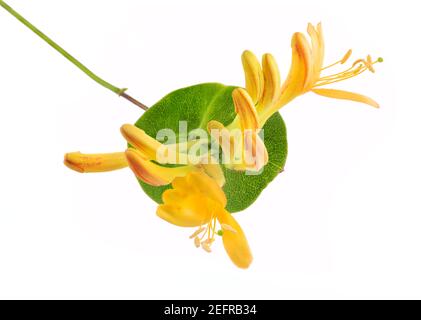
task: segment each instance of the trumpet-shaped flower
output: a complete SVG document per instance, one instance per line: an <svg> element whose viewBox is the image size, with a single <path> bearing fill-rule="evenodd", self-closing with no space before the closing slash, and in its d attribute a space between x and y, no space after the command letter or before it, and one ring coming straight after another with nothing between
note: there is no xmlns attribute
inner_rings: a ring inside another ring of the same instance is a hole
<svg viewBox="0 0 421 320"><path fill-rule="evenodd" d="M292 100L299 96L308 92L312 92L326 97L349 100L364 103L379 108L379 104L367 96L342 90L324 88L325 86L346 80L362 74L366 71L375 72L373 65L383 61L381 57L374 62L369 54L366 59L358 59L348 68L340 72L329 74L323 74L328 70L339 65L343 65L351 58L352 50L348 50L342 58L334 63L324 66L325 47L321 23L316 26L309 24L307 31L310 38L310 43L304 34L298 32L293 35L291 43L292 51L292 59L289 73L285 81L281 84L281 77L274 57L270 54L263 55L261 66L256 56L248 50L243 53L243 64L246 81L246 89L256 106L261 128L273 114ZM238 125L239 118L233 124ZM261 92L260 96L254 92ZM254 81L250 81L251 77Z"/></svg>
<svg viewBox="0 0 421 320"><path fill-rule="evenodd" d="M129 166L138 178L148 184L155 186L169 185L175 178L184 176L191 172L200 170L204 171L215 180L222 187L225 183L225 177L219 164L213 162L208 156L202 161L195 161L195 164L190 164L173 167L165 167L158 163L161 154L168 155L171 153L175 153L174 159L177 161L181 156L178 152L177 147L173 148L162 144L148 135L142 130L130 124L126 124L121 127L121 133L133 147L126 150L126 156Z"/></svg>
<svg viewBox="0 0 421 320"><path fill-rule="evenodd" d="M236 113L238 114L240 122L240 130L234 132L235 134L225 129L221 123L213 120L208 123L208 130L222 148L224 155L229 157L229 161L226 162L226 166L231 169L243 171L245 170L254 171L259 171L268 163L268 154L263 141L259 135L259 123L255 106L252 99L246 90L239 88L234 90L232 95Z"/></svg>
<svg viewBox="0 0 421 320"><path fill-rule="evenodd" d="M104 172L130 167L138 179L152 186L172 185L172 189L166 190L162 195L162 204L157 207L157 215L168 222L181 227L194 227L198 229L190 236L196 246L210 252L217 235L221 236L226 252L235 265L241 268L248 268L253 260L244 232L230 213L226 210L227 200L221 188L225 183L224 173L221 167L209 153L203 156L186 156L186 152L195 142L190 141L178 144L164 145L140 129L132 125L126 124L121 127L121 133L130 146L125 152L102 154L84 154L76 152L66 154L64 162L70 169L80 172ZM232 95L236 116L232 123L226 126L215 120L209 121L207 128L210 135L223 151L225 166L229 169L243 171L261 171L270 159L264 143L263 127L269 118L281 108L300 95L310 92L326 97L361 102L377 108L380 106L373 100L363 95L347 91L329 88L325 86L352 78L366 71L375 72L374 64L384 61L380 58L374 61L370 55L363 59L358 59L343 71L327 74L328 70L346 63L352 54L351 49L337 62L324 66L325 47L321 24L314 26L309 23L307 31L310 40L302 33L295 33L291 40L292 54L291 66L287 78L282 82L275 58L270 54L264 54L261 63L251 51L245 51L241 57L245 76L245 88L237 88L232 91ZM221 229L217 231L217 223ZM208 145L207 139L203 145Z"/></svg>
<svg viewBox="0 0 421 320"><path fill-rule="evenodd" d="M349 79L361 74L366 71L375 72L373 65L383 61L382 57L373 62L369 54L366 59L358 59L348 68L343 71L327 75L323 75L327 70L339 65L345 64L349 59L352 53L350 49L339 61L323 67L325 51L325 47L321 23L315 27L309 23L307 31L310 38L310 43L303 33L294 33L291 43L292 51L292 58L290 71L285 81L281 84L281 76L275 58L270 54L263 54L261 65L253 52L245 51L242 56L242 60L245 76L245 90L241 88L235 89L232 95L237 115L233 122L225 128L222 124L211 121L208 125L208 129L220 145L224 153L228 153L232 157L234 147L232 139L229 144L223 145L221 136L228 136L232 130L238 130L253 129L256 133L263 127L266 122L274 113L297 97L308 92L312 92L325 97L349 100L364 103L379 108L379 104L372 99L363 95L338 89L325 88L325 86ZM242 163L230 166L233 170L260 170L268 161L264 145L261 140L257 138L249 140L252 145L244 143L245 137L242 145L250 150L258 150L256 159L261 159L260 164L256 162L249 165ZM228 129L220 134L215 130L223 130Z"/></svg>
<svg viewBox="0 0 421 320"><path fill-rule="evenodd" d="M166 190L163 194L163 204L158 206L157 215L168 222L177 226L184 227L197 227L197 229L190 237L194 242L197 247L202 247L206 252L211 252L211 247L217 235L222 235L222 239L226 252L234 264L241 268L248 268L252 261L252 255L246 238L244 233L239 225L233 217L225 208L227 201L224 193L218 184L214 180L204 173L199 171L189 173L185 176L174 179L172 183L173 189ZM222 229L217 231L216 227L218 221Z"/></svg>
<svg viewBox="0 0 421 320"><path fill-rule="evenodd" d="M122 152L103 154L83 154L79 152L73 152L65 155L64 164L69 168L73 170L81 173L104 172L116 170L121 169L127 167L128 164L124 153Z"/></svg>
<svg viewBox="0 0 421 320"><path fill-rule="evenodd" d="M177 177L182 177L193 171L204 171L211 177L221 186L225 185L225 180L223 172L219 164L217 163L206 153L206 158L200 159L196 159L191 163L171 167L163 166L169 162L160 162L159 159L174 159L174 164L178 164L178 160L183 156L179 155L179 145L164 145L148 135L142 130L130 124L126 124L121 127L121 132L123 136L132 147L123 152L103 154L83 154L79 152L75 152L66 154L64 162L70 169L80 172L99 172L117 170L129 166L137 177L144 182L150 185L157 186L168 185ZM189 157L183 157L184 158L189 159Z"/></svg>

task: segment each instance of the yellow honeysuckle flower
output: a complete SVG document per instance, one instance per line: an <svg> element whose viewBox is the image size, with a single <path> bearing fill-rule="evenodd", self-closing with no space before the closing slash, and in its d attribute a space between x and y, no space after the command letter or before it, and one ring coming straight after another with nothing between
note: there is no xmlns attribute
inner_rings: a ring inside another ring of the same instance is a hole
<svg viewBox="0 0 421 320"><path fill-rule="evenodd" d="M291 43L292 51L292 59L290 71L285 81L281 85L281 79L278 67L274 57L270 54L263 54L261 65L252 51L245 51L241 57L245 75L245 90L241 88L235 89L232 94L237 115L236 119L225 128L229 131L240 128L244 130L246 123L257 132L275 112L297 97L308 92L312 92L325 97L349 100L364 103L379 108L379 104L372 99L363 95L342 90L323 88L324 86L352 78L368 70L374 73L374 65L383 61L382 57L373 62L372 56L368 55L366 59L358 59L348 68L341 72L328 75L321 75L325 71L335 66L345 64L353 53L350 49L340 60L323 68L325 49L322 27L320 23L315 28L312 24L308 25L307 32L310 38L310 44L304 34L298 32L293 35ZM260 170L262 166L242 164L238 165L230 165L233 170ZM208 126L208 131L217 129L221 130L225 129L223 125L212 120ZM222 146L223 152L227 153L228 146ZM254 139L253 143L260 144L260 139ZM251 104L255 107L254 113L250 108ZM265 165L268 160L263 156ZM216 139L221 145L221 138ZM253 145L254 150L259 146ZM232 146L229 152L233 153ZM264 151L260 148L262 155Z"/></svg>
<svg viewBox="0 0 421 320"><path fill-rule="evenodd" d="M124 152L111 153L105 154L83 154L79 152L73 152L65 155L64 164L69 168L73 170L81 173L100 172L105 172L109 171L116 170L127 167L128 165Z"/></svg>
<svg viewBox="0 0 421 320"><path fill-rule="evenodd" d="M220 122L212 120L208 124L208 131L216 140L221 147L225 155L229 155L231 161L225 164L229 169L244 171L244 170L255 171L259 171L268 163L268 154L263 141L258 135L259 127L259 122L257 112L252 99L246 90L239 88L234 90L232 94L235 110L239 118L240 126L239 136L232 135L230 131L224 130L225 128ZM241 161L234 161L238 158Z"/></svg>
<svg viewBox="0 0 421 320"><path fill-rule="evenodd" d="M64 162L69 168L78 172L102 172L120 169L129 166L137 177L144 182L154 186L168 185L177 177L185 176L189 172L201 170L217 181L220 186L225 185L225 178L221 167L208 155L202 159L194 159L194 163L173 167L166 167L161 165L169 162L159 162L161 155L163 159L171 159L171 155L173 155L175 165L182 156L178 153L179 145L173 145L167 146L162 144L148 135L142 130L130 124L126 124L121 127L121 132L123 136L133 147L128 149L124 152L103 154L83 154L79 152L71 153L66 154ZM189 161L190 157L184 157Z"/></svg>
<svg viewBox="0 0 421 320"><path fill-rule="evenodd" d="M142 130L130 124L126 124L121 127L121 133L130 146L125 152L102 154L84 154L77 152L66 154L64 162L70 169L80 172L100 172L120 169L129 166L139 180L153 186L172 185L172 189L166 190L162 195L163 204L159 205L156 212L159 217L172 224L182 227L194 227L198 228L191 236L196 247L200 247L209 253L217 235L221 236L226 252L235 265L241 268L248 268L253 259L245 234L232 215L226 210L227 200L221 188L225 183L223 170L210 153L202 156L186 155L197 143L208 146L208 141L190 141L168 145L162 144ZM347 63L352 53L351 49L337 62L324 67L324 54L325 48L321 23L315 27L309 23L307 30L310 42L303 33L295 33L291 40L292 58L289 74L283 82L275 59L271 54L263 54L261 64L252 52L246 50L241 57L245 76L245 88L237 88L233 90L232 97L237 117L226 127L215 119L208 122L208 132L230 161L224 163L228 169L244 171L261 171L270 159L263 140L262 129L266 122L274 113L297 97L308 92L312 92L322 96L359 102L378 108L378 104L370 98L356 93L324 87L327 85L349 79L366 71L375 72L374 64L384 61L380 58L374 61L370 55L363 59L358 59L348 68L341 72L328 75L323 74L326 70ZM221 228L217 231L217 222ZM237 129L237 134L232 134Z"/></svg>
<svg viewBox="0 0 421 320"><path fill-rule="evenodd" d="M120 129L121 133L128 143L141 152L145 159L156 161L162 164L196 164L202 162L202 157L196 156L193 154L188 154L189 149L196 144L200 143L200 140L190 140L186 142L165 145L148 135L141 129L131 124L125 124ZM207 159L209 163L211 159Z"/></svg>
<svg viewBox="0 0 421 320"><path fill-rule="evenodd" d="M195 227L199 228L189 237L194 240L195 247L202 247L206 252L211 252L211 246L215 239L217 234L222 235L222 240L227 254L235 265L240 268L248 268L253 260L252 255L247 240L243 231L239 225L233 217L225 208L227 201L224 193L218 184L212 178L200 171L189 172L186 176L174 179L172 183L173 189L166 190L163 194L163 204L158 206L157 215L161 218L172 224L182 227ZM217 232L216 227L218 221L222 229Z"/></svg>
<svg viewBox="0 0 421 320"><path fill-rule="evenodd" d="M195 166L191 165L170 168L161 166L149 160L144 158L142 152L134 148L126 149L126 157L129 165L132 170L137 177L141 180L150 185L155 186L161 186L170 184L176 177L180 177L184 176L188 173L196 170Z"/></svg>
<svg viewBox="0 0 421 320"><path fill-rule="evenodd" d="M158 164L160 155L167 156L172 153L176 153L174 157L176 165L181 156L178 152L177 148L172 148L162 144L148 135L142 130L130 124L126 124L121 127L122 134L126 139L134 148L130 148L126 150L126 156L129 166L138 178L151 185L157 186L168 185L177 177L181 177L193 171L202 170L215 180L222 187L225 183L225 178L222 169L219 164L214 163L213 159L209 158L207 154L203 161L197 160L194 164L190 164L174 167L165 167Z"/></svg>
<svg viewBox="0 0 421 320"><path fill-rule="evenodd" d="M261 71L261 67L256 57L252 52L248 51L244 51L242 57L242 61L243 67L245 71L245 77L246 89L249 93L252 99L255 104L260 100L263 93L264 83L263 75Z"/></svg>

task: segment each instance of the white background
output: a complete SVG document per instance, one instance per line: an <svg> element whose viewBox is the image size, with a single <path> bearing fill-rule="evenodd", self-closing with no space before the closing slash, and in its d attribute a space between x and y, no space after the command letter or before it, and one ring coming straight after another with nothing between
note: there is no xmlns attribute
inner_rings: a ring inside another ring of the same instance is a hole
<svg viewBox="0 0 421 320"><path fill-rule="evenodd" d="M268 51L276 55L284 79L289 68L291 34L296 31L305 31L307 22L324 21L328 62L338 59L351 47L358 58L370 53L385 59L375 75L368 74L336 86L370 95L382 105L379 111L361 104L328 99L309 94L296 100L282 110L289 134L289 156L285 172L272 183L253 206L236 216L248 236L255 260L249 271L239 270L231 264L219 242L210 255L195 248L188 238L190 231L170 225L155 216L156 204L144 195L129 169L103 174L81 175L67 169L62 163L63 154L70 151L95 152L121 151L126 147L118 128L124 123L132 123L142 114L140 110L90 80L2 9L0 13L0 134L1 138L0 185L0 298L228 298L232 299L359 298L421 298L421 224L420 81L419 9L417 1L148 1L52 1L9 0L9 4L107 80L118 86L129 87L129 92L149 106L172 90L201 82L216 82L243 86L240 54L246 48L260 55Z"/></svg>

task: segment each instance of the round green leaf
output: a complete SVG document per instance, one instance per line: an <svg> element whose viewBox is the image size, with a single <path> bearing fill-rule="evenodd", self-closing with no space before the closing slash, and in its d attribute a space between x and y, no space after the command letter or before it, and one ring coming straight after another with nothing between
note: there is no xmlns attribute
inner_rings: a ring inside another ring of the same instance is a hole
<svg viewBox="0 0 421 320"><path fill-rule="evenodd" d="M177 90L167 95L145 112L135 125L145 131L149 135L155 138L158 131L165 128L172 129L177 135L179 131L179 121L188 121L188 131L199 128L206 130L207 123L211 120L216 120L226 125L230 124L236 115L231 95L235 87L214 83L205 83ZM223 189L227 197L227 211L236 212L244 210L254 202L266 186L283 170L287 155L287 144L286 127L279 113L275 113L267 122L264 127L264 140L269 156L269 162L264 168L263 172L258 175L248 175L244 172L235 171L224 168L226 183ZM157 203L162 203L161 194L172 185L155 187L139 181L145 193Z"/></svg>

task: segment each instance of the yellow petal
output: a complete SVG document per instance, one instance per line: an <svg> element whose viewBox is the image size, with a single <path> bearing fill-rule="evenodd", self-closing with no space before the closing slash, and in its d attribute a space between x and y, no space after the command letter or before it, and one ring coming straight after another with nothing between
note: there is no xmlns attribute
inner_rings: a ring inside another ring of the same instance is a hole
<svg viewBox="0 0 421 320"><path fill-rule="evenodd" d="M175 167L171 168L158 165L144 158L141 152L140 152L135 149L128 149L126 152L126 157L129 165L132 170L139 179L151 185L155 186L159 186L166 185L170 183L177 177L185 176L189 172L196 170L193 166L187 166Z"/></svg>
<svg viewBox="0 0 421 320"><path fill-rule="evenodd" d="M284 103L288 102L297 96L303 93L305 85L311 75L312 70L312 66L311 51L308 41L302 33L295 33L293 36L291 45L292 49L292 59L290 72L287 79L284 84L282 88L281 100Z"/></svg>
<svg viewBox="0 0 421 320"><path fill-rule="evenodd" d="M367 104L376 108L380 107L378 103L372 99L366 96L359 94L356 93L333 89L313 89L312 91L317 94L323 96L331 98L341 99L354 101Z"/></svg>
<svg viewBox="0 0 421 320"><path fill-rule="evenodd" d="M263 110L259 114L260 125L263 126L268 119L276 112L296 97L304 93L306 84L312 71L311 50L308 41L302 33L295 33L292 38L291 44L292 50L292 60L289 73L281 88L281 93L278 100L269 108Z"/></svg>
<svg viewBox="0 0 421 320"><path fill-rule="evenodd" d="M236 113L239 117L242 130L250 129L254 130L258 130L259 124L256 109L254 105L251 97L247 91L241 88L237 88L233 90L232 95L233 100Z"/></svg>
<svg viewBox="0 0 421 320"><path fill-rule="evenodd" d="M166 148L161 143L156 140L145 133L145 131L133 125L129 124L124 124L120 130L123 136L127 141L127 142L133 146L144 155L144 158L152 160L157 160L157 153L160 148Z"/></svg>
<svg viewBox="0 0 421 320"><path fill-rule="evenodd" d="M323 34L323 31L322 24L320 21L317 26L317 32L319 40L319 58L321 62L321 67L323 66L325 53L324 32Z"/></svg>
<svg viewBox="0 0 421 320"><path fill-rule="evenodd" d="M255 55L250 51L244 51L242 55L242 61L244 72L245 72L246 88L250 95L255 105L260 99L262 95L263 91L263 76L261 67L259 62Z"/></svg>
<svg viewBox="0 0 421 320"><path fill-rule="evenodd" d="M281 88L281 82L279 70L275 58L270 54L264 54L262 60L262 65L264 77L264 88L262 100L259 104L258 111L262 108L269 106L279 97Z"/></svg>
<svg viewBox="0 0 421 320"><path fill-rule="evenodd" d="M162 200L164 204L165 204L172 205L170 204L176 205L184 198L188 196L188 191L184 190L176 189L167 189L162 195ZM174 180L179 179L181 178L177 178Z"/></svg>
<svg viewBox="0 0 421 320"><path fill-rule="evenodd" d="M220 122L215 120L212 120L208 122L207 129L210 134L212 130L220 130L225 129L225 126L221 123Z"/></svg>
<svg viewBox="0 0 421 320"><path fill-rule="evenodd" d="M210 214L207 209L204 200L207 200L199 197L191 197L184 198L178 205L168 204L163 204L158 206L156 214L161 218L166 221L177 226L184 227L196 227L208 222L210 219ZM165 194L168 190L163 193Z"/></svg>
<svg viewBox="0 0 421 320"><path fill-rule="evenodd" d="M194 190L194 186L190 185L189 181L187 180L185 176L183 177L179 177L175 178L172 182L172 187L175 189L187 194L188 193L192 190Z"/></svg>
<svg viewBox="0 0 421 320"><path fill-rule="evenodd" d="M186 179L189 185L203 195L203 196L211 198L214 201L218 203L223 207L226 207L227 200L225 195L221 188L216 181L203 172L197 171L199 172L192 172L187 175Z"/></svg>
<svg viewBox="0 0 421 320"><path fill-rule="evenodd" d="M269 158L267 150L265 145L263 141L256 132L250 131L246 131L244 138L244 156L245 164L244 169L247 170L257 172L261 170L268 162Z"/></svg>
<svg viewBox="0 0 421 320"><path fill-rule="evenodd" d="M229 130L221 123L215 120L213 120L208 123L207 127L208 131L218 144L221 148L223 153L226 157L231 157L228 159L233 159L234 155L234 149L233 144L235 140L231 135ZM228 165L229 168L229 164Z"/></svg>
<svg viewBox="0 0 421 320"><path fill-rule="evenodd" d="M245 235L239 224L236 221L230 213L225 210L221 210L217 216L218 220L221 225L223 224L228 226L236 231L224 230L222 237L224 246L226 251L228 255L232 261L237 267L245 269L249 267L253 259L252 254L250 249Z"/></svg>
<svg viewBox="0 0 421 320"><path fill-rule="evenodd" d="M64 164L69 168L73 170L81 173L104 172L116 170L127 167L128 165L124 152L103 154L83 154L79 152L74 152L72 153L66 153L64 160Z"/></svg>
<svg viewBox="0 0 421 320"><path fill-rule="evenodd" d="M311 40L311 53L313 65L312 72L306 84L306 90L309 90L320 77L320 75L323 65L323 58L324 52L322 35L317 31L312 24L309 24L307 31L310 36Z"/></svg>
<svg viewBox="0 0 421 320"><path fill-rule="evenodd" d="M221 165L216 163L208 163L206 164L201 164L200 167L202 167L205 173L215 180L217 184L221 187L224 186L226 181L225 178Z"/></svg>
<svg viewBox="0 0 421 320"><path fill-rule="evenodd" d="M205 173L200 171L188 173L185 177L176 177L172 183L173 189L166 190L162 196L163 204L158 207L157 214L163 219L173 224L186 227L199 226L209 221L213 213L222 209L226 204L226 197L222 190L212 178Z"/></svg>
<svg viewBox="0 0 421 320"><path fill-rule="evenodd" d="M166 145L162 144L158 141L145 133L142 129L130 124L126 124L121 127L121 133L127 141L129 143L139 151L145 159L153 160L162 164L195 164L199 161L193 157L193 155L188 156L187 153L181 153L184 152L188 152L190 148L204 143L204 139L198 139L185 142Z"/></svg>
<svg viewBox="0 0 421 320"><path fill-rule="evenodd" d="M216 140L221 148L226 160L224 164L228 169L239 171L247 171L245 170L256 172L260 171L268 162L269 156L263 141L259 136L257 131L252 129L247 129L240 132L234 132L230 131L217 121L210 121L208 124L208 130L213 138ZM239 133L239 138L238 136L234 133Z"/></svg>

